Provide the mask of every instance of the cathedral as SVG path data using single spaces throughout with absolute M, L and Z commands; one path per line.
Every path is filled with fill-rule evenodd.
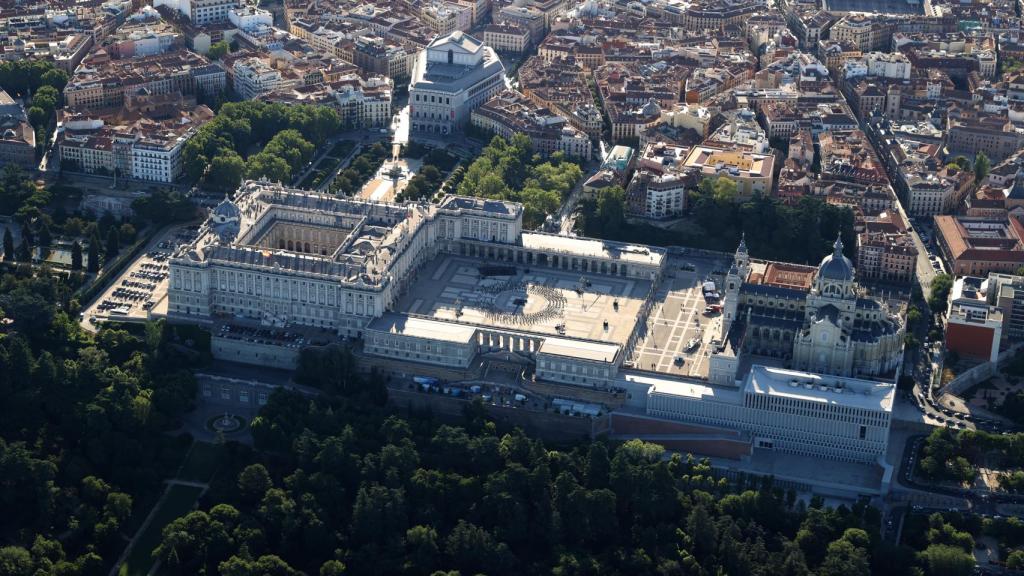
M 750 259 L 744 238 L 736 251 L 733 263 L 726 276 L 721 338 L 723 345 L 712 358 L 712 379 L 724 384 L 742 377 L 739 369 L 743 358 L 753 356 L 762 358 L 751 363 L 774 362 L 797 370 L 838 376 L 894 379 L 901 364 L 905 324 L 898 314 L 891 313 L 885 304 L 860 292 L 852 262 L 844 256 L 842 241 L 837 238 L 831 253 L 816 267 Z

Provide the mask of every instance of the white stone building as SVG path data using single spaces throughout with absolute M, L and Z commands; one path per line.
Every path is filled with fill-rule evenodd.
M 742 355 L 770 358 L 794 369 L 854 378 L 879 378 L 894 381 L 901 367 L 905 324 L 898 314 L 888 310 L 882 301 L 860 296 L 852 262 L 842 254 L 843 243 L 837 238 L 833 253 L 825 257 L 818 267 L 750 260 L 745 242 L 741 242 L 725 281 L 724 303 L 720 337 L 723 346 L 713 353 L 710 362 L 710 381 L 727 385 L 733 383 L 740 377 L 739 360 Z
M 826 376 L 813 373 L 754 365 L 738 389 L 697 383 L 634 379 L 649 386 L 646 396 L 646 413 L 650 416 L 743 431 L 751 435 L 752 447 L 825 459 L 869 463 L 883 462 L 887 450 L 895 391 L 895 384 L 853 378 Z
M 250 57 L 237 60 L 233 65 L 234 90 L 238 96 L 244 99 L 252 99 L 276 89 L 281 85 L 282 79 L 281 73 L 268 65 L 264 60 L 258 57 Z
M 409 89 L 410 117 L 411 131 L 445 135 L 451 133 L 470 120 L 470 112 L 505 88 L 504 77 L 504 67 L 493 50 L 469 35 L 459 31 L 437 38 L 416 57 Z

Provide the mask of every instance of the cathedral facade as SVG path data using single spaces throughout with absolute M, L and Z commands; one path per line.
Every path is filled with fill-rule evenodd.
M 905 321 L 879 300 L 865 296 L 856 282 L 853 264 L 842 253 L 843 243 L 837 239 L 830 254 L 816 267 L 751 260 L 744 240 L 736 251 L 733 264 L 726 276 L 721 339 L 724 346 L 712 356 L 712 376 L 723 384 L 733 382 L 742 375 L 738 373 L 743 355 L 758 356 L 793 369 L 838 376 L 895 379 L 902 360 Z

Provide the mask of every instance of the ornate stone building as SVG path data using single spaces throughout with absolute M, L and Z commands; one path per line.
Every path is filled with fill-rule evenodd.
M 895 378 L 902 359 L 904 324 L 899 315 L 890 312 L 881 301 L 862 295 L 857 283 L 852 262 L 842 254 L 843 243 L 837 238 L 833 253 L 824 258 L 817 268 L 784 263 L 751 260 L 744 239 L 737 248 L 733 265 L 726 276 L 721 340 L 723 346 L 712 355 L 710 379 L 721 384 L 734 383 L 738 377 L 743 354 L 774 360 L 794 369 L 837 376 Z

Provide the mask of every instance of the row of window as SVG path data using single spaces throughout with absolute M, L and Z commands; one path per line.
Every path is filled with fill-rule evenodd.
M 430 95 L 429 102 L 434 103 L 441 103 L 442 97 L 438 96 L 437 95 L 435 100 L 435 95 Z M 417 93 L 413 95 L 416 102 L 421 102 L 421 94 Z M 444 102 L 442 103 L 449 105 L 451 104 L 450 97 L 443 97 Z M 427 95 L 423 94 L 422 97 L 422 102 L 427 102 Z
M 232 400 L 236 398 L 231 386 L 227 385 L 221 385 L 219 392 L 220 399 L 225 400 Z M 250 391 L 244 388 L 237 389 L 237 400 L 242 403 L 250 403 Z M 258 405 L 262 406 L 266 404 L 268 399 L 268 391 L 261 390 L 256 393 L 256 400 Z M 208 383 L 203 385 L 203 396 L 208 398 L 213 397 L 213 386 Z

